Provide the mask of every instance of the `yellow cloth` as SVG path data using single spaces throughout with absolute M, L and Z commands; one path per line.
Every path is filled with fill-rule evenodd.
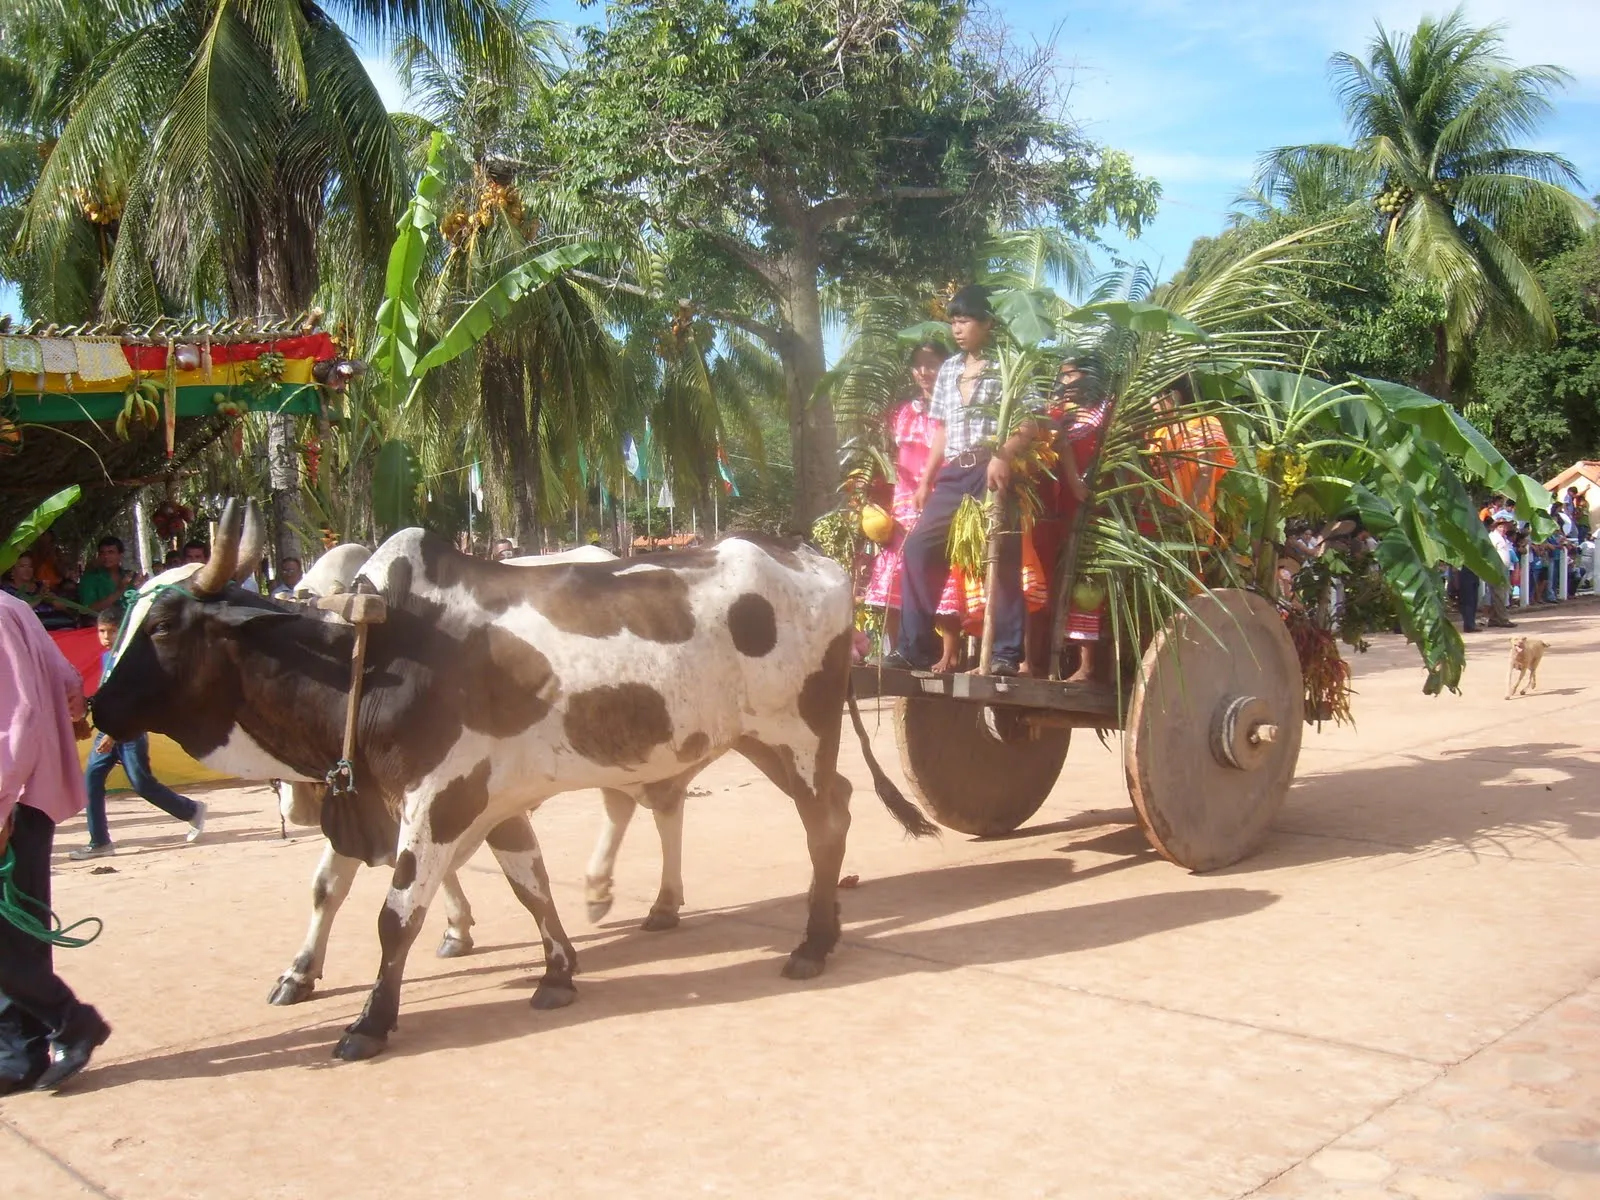
M 41 338 L 39 342 L 44 372 L 70 376 L 78 371 L 78 361 L 73 340 L 61 338 Z
M 120 341 L 106 338 L 73 338 L 73 344 L 76 350 L 78 375 L 86 382 L 111 382 L 123 380 L 132 376 L 133 372 L 123 351 Z
M 150 734 L 149 738 L 151 771 L 158 780 L 177 790 L 187 786 L 224 780 L 229 777 L 210 770 L 185 754 L 176 743 L 162 735 Z M 107 788 L 114 790 L 132 788 L 119 764 L 108 778 Z M 86 769 L 88 757 L 94 741 L 92 738 L 78 744 L 80 765 Z

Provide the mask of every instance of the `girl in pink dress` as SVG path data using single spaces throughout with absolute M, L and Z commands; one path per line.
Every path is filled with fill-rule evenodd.
M 896 464 L 892 509 L 895 527 L 889 542 L 878 549 L 863 600 L 867 606 L 886 609 L 884 645 L 893 645 L 898 630 L 903 543 L 920 515 L 913 498 L 923 474 L 935 425 L 928 413 L 935 379 L 949 351 L 935 341 L 919 344 L 911 360 L 911 376 L 919 394 L 895 407 L 888 420 L 888 433 L 895 448 Z M 959 654 L 958 638 L 965 602 L 954 571 L 946 583 L 937 612 L 944 648 L 943 658 L 934 668 L 937 672 L 953 670 Z

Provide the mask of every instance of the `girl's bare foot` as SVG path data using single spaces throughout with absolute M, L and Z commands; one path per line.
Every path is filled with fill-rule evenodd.
M 952 673 L 956 668 L 956 661 L 948 656 L 944 656 L 930 668 L 933 673 Z

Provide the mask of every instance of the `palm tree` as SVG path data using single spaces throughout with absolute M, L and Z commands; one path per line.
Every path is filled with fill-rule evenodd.
M 619 483 L 623 434 L 651 419 L 656 445 L 683 495 L 702 493 L 714 469 L 714 452 L 725 420 L 747 416 L 743 347 L 716 340 L 708 323 L 677 311 L 645 289 L 612 288 L 598 263 L 590 273 L 566 273 L 506 306 L 481 342 L 429 381 L 428 402 L 408 414 L 425 430 L 421 443 L 441 459 L 484 461 L 487 490 L 521 546 L 538 545 L 540 524 L 585 505 L 590 488 Z M 548 26 L 524 20 L 514 72 L 495 74 L 471 64 L 445 63 L 421 38 L 406 39 L 397 53 L 398 72 L 417 102 L 417 113 L 396 118 L 418 152 L 438 130 L 449 136 L 443 169 L 450 186 L 441 202 L 443 250 L 424 302 L 428 325 L 441 329 L 515 265 L 563 244 L 599 241 L 613 268 L 626 262 L 630 277 L 651 283 L 655 268 L 641 244 L 595 238 L 600 223 L 568 194 L 542 152 L 545 103 L 559 49 Z
M 55 0 L 22 0 L 18 9 L 36 28 L 72 27 L 78 8 L 100 8 L 109 15 L 99 52 L 54 105 L 61 129 L 34 182 L 14 249 L 48 316 L 80 317 L 84 295 L 107 317 L 149 317 L 174 309 L 234 316 L 305 311 L 318 291 L 324 263 L 335 264 L 345 295 L 382 259 L 404 196 L 404 168 L 394 127 L 347 34 L 329 12 L 308 0 L 270 0 L 240 6 L 217 0 L 71 5 Z M 355 31 L 387 38 L 413 33 L 493 62 L 510 59 L 511 23 L 498 0 L 358 0 L 343 7 Z M 270 458 L 279 553 L 293 553 L 298 461 L 290 419 L 276 418 Z M 87 289 L 62 287 L 53 266 L 83 240 L 84 222 L 108 208 L 120 216 L 98 279 Z
M 1550 65 L 1512 66 L 1503 54 L 1499 27 L 1473 28 L 1460 8 L 1443 19 L 1424 18 L 1412 35 L 1380 29 L 1369 44 L 1365 60 L 1341 51 L 1329 63 L 1355 144 L 1285 147 L 1273 151 L 1264 162 L 1262 190 L 1269 191 L 1310 172 L 1323 171 L 1328 178 L 1366 180 L 1391 253 L 1446 297 L 1447 316 L 1436 328 L 1431 391 L 1448 400 L 1453 369 L 1472 334 L 1482 329 L 1499 336 L 1553 337 L 1555 328 L 1550 306 L 1530 265 L 1533 233 L 1542 226 L 1581 221 L 1591 214 L 1585 203 L 1563 186 L 1579 183 L 1572 164 L 1557 154 L 1518 147 L 1517 139 L 1532 135 L 1551 107 L 1550 94 L 1570 78 L 1565 71 Z

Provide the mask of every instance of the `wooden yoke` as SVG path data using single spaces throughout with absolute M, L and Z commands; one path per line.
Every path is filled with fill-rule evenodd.
M 353 759 L 367 639 L 370 625 L 386 621 L 387 607 L 384 598 L 374 594 L 346 592 L 319 598 L 315 607 L 355 626 L 356 635 L 352 651 L 351 676 L 341 761 L 328 773 L 329 788 L 336 794 L 354 790 Z

